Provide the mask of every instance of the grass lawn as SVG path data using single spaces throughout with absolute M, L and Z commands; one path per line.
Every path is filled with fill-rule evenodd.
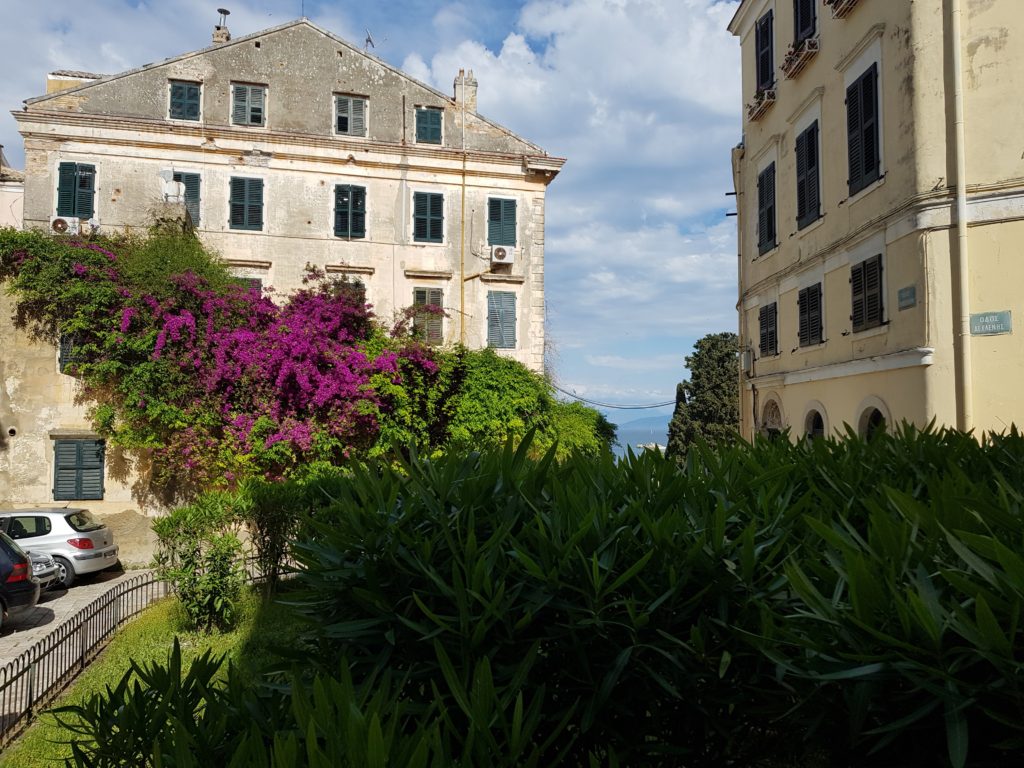
M 286 645 L 293 637 L 295 625 L 287 610 L 275 604 L 263 605 L 258 591 L 245 592 L 239 607 L 238 626 L 230 633 L 205 635 L 182 629 L 183 621 L 176 599 L 171 598 L 158 603 L 122 628 L 103 652 L 52 706 L 82 703 L 94 694 L 116 684 L 130 666 L 130 659 L 139 662 L 166 661 L 174 636 L 178 636 L 185 665 L 209 648 L 216 654 L 226 654 L 236 667 L 250 674 L 275 657 L 269 650 L 274 646 Z M 72 754 L 69 745 L 61 743 L 67 736 L 50 715 L 44 713 L 19 739 L 0 753 L 0 767 L 37 768 L 59 766 Z

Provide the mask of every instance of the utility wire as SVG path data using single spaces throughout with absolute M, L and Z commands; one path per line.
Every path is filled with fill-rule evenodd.
M 675 400 L 663 403 L 640 405 L 619 405 L 599 402 L 587 399 L 566 390 L 552 383 L 553 388 L 562 393 L 577 400 L 594 406 L 606 408 L 626 410 L 636 410 L 660 408 L 675 405 Z

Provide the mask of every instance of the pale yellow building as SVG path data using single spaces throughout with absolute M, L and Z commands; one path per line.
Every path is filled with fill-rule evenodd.
M 1024 422 L 1024 397 L 1019 383 L 1024 375 L 1024 100 L 1019 97 L 1024 67 L 1024 9 L 1014 0 L 742 0 L 728 29 L 741 40 L 743 76 L 743 141 L 732 154 L 739 226 L 739 329 L 741 345 L 741 426 L 744 436 L 789 427 L 792 436 L 837 432 L 847 424 L 864 434 L 883 422 L 937 423 L 968 429 L 1001 431 Z
M 19 230 L 22 225 L 24 190 L 24 174 L 9 166 L 1 145 L 0 148 L 0 227 L 12 227 Z

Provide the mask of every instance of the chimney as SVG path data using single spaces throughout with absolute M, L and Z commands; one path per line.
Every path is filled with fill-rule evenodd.
M 219 21 L 214 30 L 212 37 L 212 41 L 214 45 L 222 44 L 231 41 L 231 34 L 226 25 L 226 17 L 230 15 L 230 11 L 219 7 L 218 12 L 220 15 Z
M 465 108 L 467 112 L 476 113 L 477 109 L 477 92 L 478 84 L 471 69 L 467 75 L 464 69 L 460 69 L 457 77 L 454 82 L 454 97 L 457 105 L 461 105 L 465 100 Z

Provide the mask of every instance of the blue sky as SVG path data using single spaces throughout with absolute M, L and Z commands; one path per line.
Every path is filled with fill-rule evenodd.
M 357 45 L 371 32 L 376 55 L 447 94 L 459 68 L 473 69 L 479 82 L 479 112 L 569 161 L 548 190 L 546 260 L 550 373 L 560 387 L 601 403 L 638 404 L 672 401 L 694 341 L 706 333 L 735 329 L 736 266 L 735 219 L 724 217 L 735 201 L 724 194 L 731 189 L 730 149 L 741 140 L 739 44 L 725 29 L 738 3 L 731 0 L 396 0 L 385 2 L 304 0 L 306 17 Z M 23 162 L 22 142 L 11 114 L 24 99 L 44 93 L 47 71 L 73 69 L 109 74 L 207 46 L 219 5 L 232 10 L 227 24 L 236 37 L 277 25 L 301 16 L 301 0 L 50 0 L 44 3 L 0 0 L 0 50 L 6 51 L 0 75 L 0 142 L 9 161 L 19 168 Z M 671 411 L 608 411 L 616 423 Z

